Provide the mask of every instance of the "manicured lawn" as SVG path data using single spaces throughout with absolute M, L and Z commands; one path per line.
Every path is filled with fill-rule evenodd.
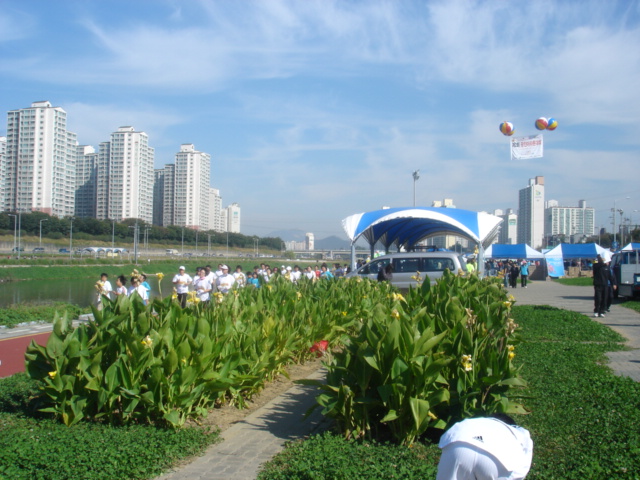
M 115 427 L 93 423 L 82 423 L 70 428 L 57 421 L 36 416 L 36 407 L 30 399 L 37 393 L 36 383 L 24 374 L 18 374 L 0 381 L 0 479 L 23 480 L 66 480 L 71 478 L 81 480 L 148 479 L 158 475 L 172 465 L 187 457 L 198 454 L 217 439 L 217 433 L 210 433 L 198 428 L 164 429 L 140 425 L 125 427 Z
M 575 278 L 560 278 L 552 280 L 561 284 L 573 286 L 593 286 L 593 277 L 577 277 Z
M 634 310 L 640 313 L 640 300 L 636 299 L 632 300 L 627 300 L 619 304 L 620 306 Z
M 520 325 L 524 342 L 516 348 L 516 360 L 522 367 L 522 375 L 529 387 L 520 392 L 531 414 L 517 417 L 517 421 L 530 430 L 534 443 L 534 461 L 527 479 L 565 479 L 570 480 L 639 479 L 640 468 L 640 384 L 629 379 L 616 376 L 604 365 L 606 352 L 622 349 L 621 338 L 618 334 L 580 314 L 541 306 L 520 306 L 514 308 L 514 317 Z M 439 454 L 437 447 L 428 441 L 412 448 L 394 446 L 348 442 L 332 434 L 324 434 L 305 442 L 296 442 L 266 466 L 259 478 L 263 480 L 286 479 L 323 479 L 434 478 Z

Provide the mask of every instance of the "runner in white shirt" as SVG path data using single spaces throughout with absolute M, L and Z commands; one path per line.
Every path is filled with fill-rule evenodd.
M 293 271 L 289 272 L 290 278 L 291 281 L 295 284 L 297 284 L 300 279 L 302 275 L 302 273 L 298 265 L 293 266 Z M 288 269 L 291 267 L 287 267 Z
M 148 302 L 148 291 L 145 287 L 140 284 L 139 278 L 134 276 L 135 277 L 131 277 L 131 285 L 128 290 L 128 295 L 131 296 L 136 291 L 143 301 L 146 306 Z
M 182 308 L 185 308 L 186 306 L 187 295 L 189 287 L 193 280 L 189 275 L 185 273 L 185 267 L 180 265 L 179 269 L 179 273 L 175 275 L 172 281 L 175 286 L 179 302 Z
M 233 276 L 229 274 L 229 267 L 226 265 L 221 265 L 221 270 L 222 274 L 218 276 L 217 281 L 218 291 L 224 294 L 228 293 L 233 286 L 235 280 Z
M 210 265 L 206 265 L 205 267 L 206 277 L 208 279 L 212 286 L 212 292 L 217 290 L 215 289 L 217 289 L 216 283 L 217 277 L 215 273 L 212 270 Z
M 100 281 L 102 284 L 101 291 L 99 291 L 97 297 L 96 301 L 96 305 L 98 310 L 102 310 L 103 305 L 102 304 L 102 295 L 104 295 L 111 299 L 111 294 L 113 290 L 111 283 L 108 280 L 108 274 L 102 272 Z
M 437 480 L 460 480 L 493 479 L 517 480 L 524 479 L 528 473 L 531 465 L 533 452 L 533 443 L 527 430 L 517 426 L 511 418 L 503 414 L 498 414 L 494 417 L 467 419 L 457 423 L 444 433 L 439 443 L 442 453 L 438 467 Z
M 128 292 L 126 286 L 126 279 L 123 274 L 116 278 L 116 285 L 117 287 L 114 293 L 117 297 L 120 296 L 127 296 Z
M 212 286 L 206 274 L 206 269 L 201 269 L 198 276 L 193 280 L 193 284 L 198 297 L 202 303 L 208 303 L 210 299 L 210 293 L 212 289 Z
M 305 270 L 305 275 L 309 280 L 314 281 L 316 280 L 316 276 L 315 271 L 313 271 L 311 266 L 307 266 Z
M 246 277 L 244 273 L 242 271 L 242 267 L 239 265 L 237 265 L 236 270 L 233 274 L 233 275 L 235 282 L 236 287 L 241 288 L 243 288 L 246 284 Z

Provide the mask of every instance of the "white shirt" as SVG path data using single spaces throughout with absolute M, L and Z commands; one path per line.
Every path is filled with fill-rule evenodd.
M 196 277 L 193 281 L 194 286 L 198 297 L 202 302 L 210 300 L 210 293 L 212 286 L 208 278 L 209 277 Z
M 242 272 L 234 272 L 232 276 L 234 277 L 235 281 L 236 284 L 240 287 L 244 287 L 246 283 L 246 277 L 244 273 Z
M 187 293 L 189 286 L 192 282 L 192 277 L 186 274 L 176 274 L 172 281 L 176 287 L 176 292 L 179 294 Z
M 111 283 L 107 279 L 102 286 L 102 290 L 98 296 L 97 302 L 100 303 L 101 301 L 101 295 L 105 295 L 109 298 L 111 298 L 111 293 L 113 290 Z
M 227 293 L 232 287 L 235 281 L 234 277 L 228 273 L 218 276 L 217 281 L 218 290 L 222 293 Z
M 291 271 L 290 273 L 289 271 L 290 279 L 293 283 L 297 283 L 300 278 L 301 278 L 302 272 L 298 271 Z
M 442 435 L 439 445 L 441 449 L 455 442 L 462 442 L 476 447 L 494 456 L 511 474 L 508 478 L 513 480 L 525 478 L 531 466 L 533 450 L 533 444 L 528 430 L 521 427 L 509 425 L 497 419 L 491 418 L 474 418 L 464 420 L 455 424 Z
M 204 277 L 207 278 L 212 285 L 213 286 L 217 285 L 216 284 L 217 277 L 215 273 L 216 272 L 211 271 Z
M 316 279 L 316 275 L 314 271 L 308 271 L 310 272 L 306 272 L 305 275 L 308 279 L 312 280 Z

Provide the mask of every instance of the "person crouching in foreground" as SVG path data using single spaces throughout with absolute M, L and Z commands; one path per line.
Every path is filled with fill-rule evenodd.
M 516 425 L 512 418 L 504 414 L 496 414 L 491 417 L 475 418 L 467 419 L 455 424 L 442 435 L 439 445 L 443 452 L 438 467 L 437 480 L 517 480 L 525 478 L 531 466 L 533 451 L 533 444 L 528 430 Z

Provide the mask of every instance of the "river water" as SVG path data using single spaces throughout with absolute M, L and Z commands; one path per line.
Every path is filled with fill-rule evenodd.
M 0 284 L 0 307 L 6 307 L 13 304 L 24 303 L 48 303 L 54 301 L 70 303 L 85 307 L 93 303 L 96 298 L 96 291 L 94 287 L 97 279 L 63 279 L 61 280 L 32 280 L 12 282 Z M 172 276 L 166 276 L 162 283 L 162 291 L 165 296 L 172 293 L 173 287 L 171 282 Z M 152 298 L 159 295 L 157 278 L 150 277 L 148 281 L 152 288 L 151 293 Z M 111 278 L 110 282 L 115 290 L 115 278 Z

